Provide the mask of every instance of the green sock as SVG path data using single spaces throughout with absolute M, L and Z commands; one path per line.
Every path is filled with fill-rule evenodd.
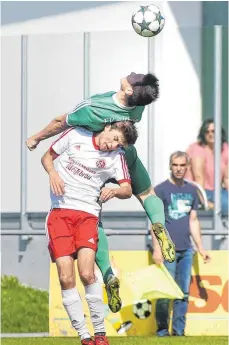
M 109 275 L 114 275 L 114 274 L 111 267 L 109 256 L 108 243 L 106 235 L 103 228 L 100 225 L 98 231 L 99 236 L 98 249 L 96 253 L 96 263 L 98 266 L 102 274 L 105 285 L 107 283 L 107 279 Z
M 149 195 L 145 200 L 143 204 L 143 206 L 146 212 L 148 217 L 153 225 L 153 223 L 160 223 L 163 225 L 165 225 L 165 218 L 164 209 L 164 205 L 160 198 L 156 196 L 152 195 Z

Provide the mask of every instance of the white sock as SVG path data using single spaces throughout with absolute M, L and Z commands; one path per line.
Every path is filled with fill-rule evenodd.
M 105 333 L 104 318 L 104 310 L 103 297 L 102 286 L 97 280 L 96 282 L 92 284 L 85 287 L 85 292 L 86 296 L 85 296 L 89 307 L 91 319 L 94 329 L 94 333 Z
M 76 288 L 66 290 L 62 290 L 62 296 L 63 304 L 70 319 L 72 324 L 73 328 L 75 328 L 82 340 L 86 338 L 90 338 L 91 337 L 86 325 L 83 309 L 83 304 L 79 294 Z

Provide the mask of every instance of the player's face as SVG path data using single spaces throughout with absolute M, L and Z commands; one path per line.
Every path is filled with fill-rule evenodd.
M 171 171 L 171 173 L 172 177 L 179 180 L 183 179 L 187 171 L 188 165 L 185 157 L 173 157 L 172 162 L 170 167 Z
M 127 77 L 125 77 L 121 79 L 121 90 L 126 94 L 124 95 L 129 96 L 133 94 L 133 89 L 130 83 L 128 82 Z
M 101 133 L 99 140 L 99 145 L 98 145 L 101 151 L 111 151 L 116 150 L 120 147 L 124 146 L 124 144 L 125 144 L 123 135 L 119 130 L 115 129 L 109 129 L 109 127 L 105 127 L 104 132 Z
M 214 123 L 210 123 L 206 131 L 205 132 L 205 139 L 207 143 L 207 144 L 212 145 L 210 144 L 214 144 L 215 137 L 214 136 L 214 131 L 215 131 L 214 127 Z

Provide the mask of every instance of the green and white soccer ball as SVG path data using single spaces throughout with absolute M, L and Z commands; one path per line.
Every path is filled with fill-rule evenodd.
M 159 7 L 155 5 L 151 4 L 153 5 L 144 6 L 140 6 L 140 7 L 132 16 L 132 25 L 136 33 L 144 37 L 150 37 L 158 35 L 162 30 L 164 26 L 165 22 L 165 19 L 161 12 Z
M 152 310 L 152 306 L 151 301 L 146 299 L 142 299 L 137 302 L 134 303 L 132 308 L 133 310 L 134 315 L 138 318 L 143 320 L 144 319 L 148 318 L 151 314 Z

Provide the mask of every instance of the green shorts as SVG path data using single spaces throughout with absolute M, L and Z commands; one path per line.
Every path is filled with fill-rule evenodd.
M 148 189 L 151 185 L 151 181 L 147 171 L 141 161 L 138 157 L 136 149 L 134 146 L 129 146 L 128 148 L 124 150 L 127 163 L 128 166 L 131 179 L 132 186 L 132 190 L 134 195 L 137 195 L 143 192 Z

